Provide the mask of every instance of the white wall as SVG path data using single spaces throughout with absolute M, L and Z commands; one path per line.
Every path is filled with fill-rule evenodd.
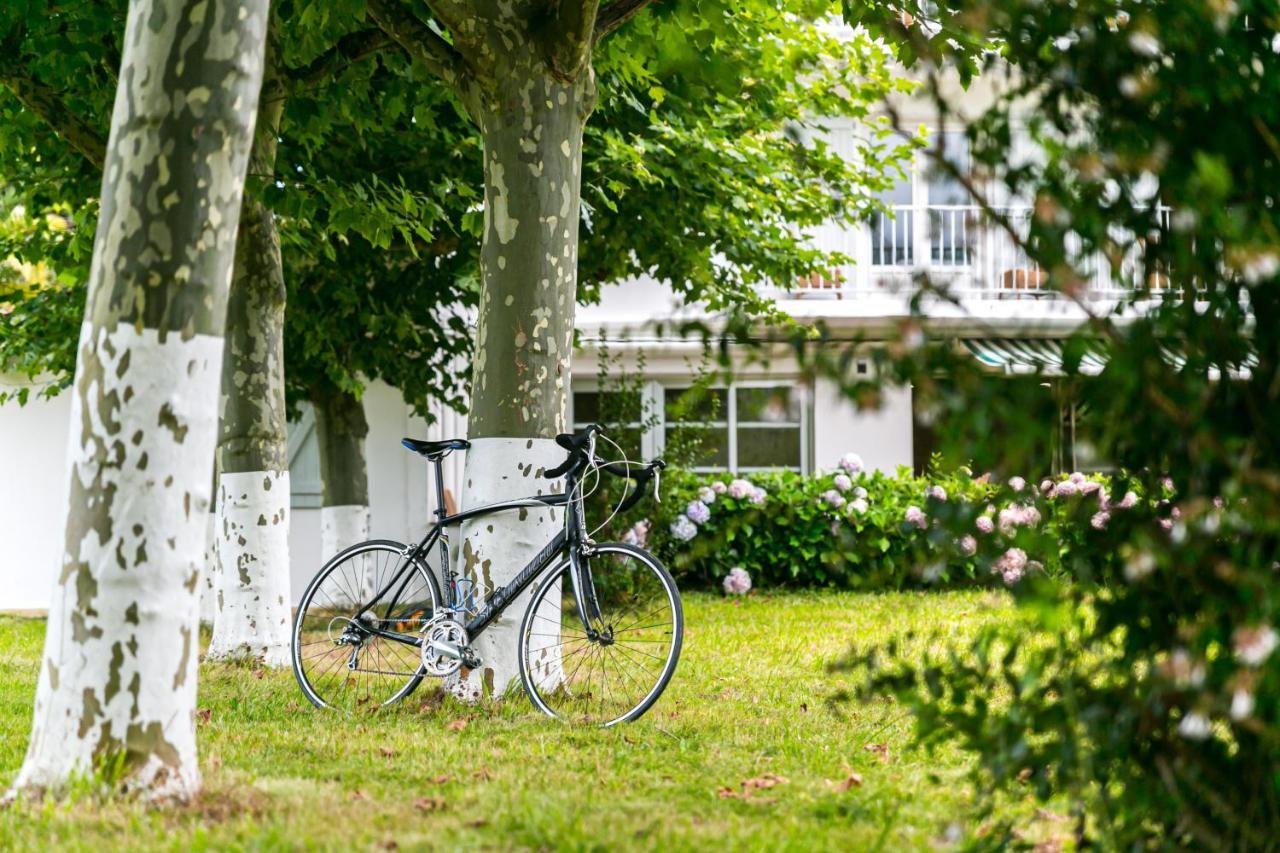
M 46 609 L 64 550 L 64 530 L 67 501 L 65 459 L 71 398 L 66 392 L 50 401 L 34 399 L 22 408 L 13 403 L 0 406 L 0 610 Z M 401 437 L 436 439 L 466 436 L 465 419 L 447 411 L 437 413 L 438 423 L 428 428 L 423 419 L 412 416 L 398 391 L 378 381 L 367 389 L 364 400 L 370 430 L 366 446 L 369 475 L 372 537 L 404 541 L 424 535 L 434 509 L 434 491 L 429 489 L 432 465 L 401 447 Z M 320 554 L 320 510 L 294 508 L 290 525 L 291 593 L 294 601 L 329 556 Z M 445 485 L 456 497 L 460 492 L 462 454 L 454 454 L 445 463 Z
M 814 471 L 833 469 L 847 451 L 859 454 L 868 468 L 891 472 L 899 465 L 911 466 L 913 461 L 913 430 L 911 388 L 883 388 L 881 408 L 860 411 L 844 396 L 835 382 L 819 378 L 814 386 L 813 449 Z
M 68 484 L 65 467 L 71 397 L 67 391 L 52 400 L 32 399 L 22 408 L 13 401 L 0 406 L 0 609 L 46 609 L 64 551 L 64 526 Z

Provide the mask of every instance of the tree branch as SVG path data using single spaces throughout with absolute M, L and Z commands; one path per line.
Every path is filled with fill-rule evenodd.
M 105 162 L 106 140 L 96 129 L 66 106 L 60 94 L 24 70 L 5 70 L 0 80 L 14 95 L 22 105 L 42 119 L 53 131 L 76 151 L 86 158 L 95 168 L 102 169 Z
M 409 11 L 397 0 L 367 0 L 366 6 L 370 16 L 386 35 L 402 48 L 416 62 L 421 64 L 451 87 L 457 95 L 465 100 L 464 82 L 468 71 L 464 58 L 453 46 Z
M 576 80 L 589 58 L 594 42 L 594 34 L 599 8 L 599 0 L 559 0 L 546 30 L 546 42 L 549 61 L 553 74 L 565 81 Z
M 382 28 L 370 28 L 345 35 L 331 48 L 305 66 L 287 71 L 286 75 L 293 83 L 308 84 L 315 84 L 326 78 L 337 75 L 348 67 L 361 61 L 394 44 L 392 39 Z
M 650 4 L 654 0 L 615 0 L 611 4 L 600 10 L 595 23 L 595 41 L 600 41 L 619 28 Z

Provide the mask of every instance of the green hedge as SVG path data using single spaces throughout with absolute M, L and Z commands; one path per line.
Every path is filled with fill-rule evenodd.
M 732 568 L 745 569 L 755 587 L 828 587 L 870 589 L 922 586 L 1013 583 L 1036 572 L 1076 574 L 1089 569 L 1071 564 L 1072 547 L 1137 500 L 1111 499 L 1107 478 L 1074 476 L 1041 483 L 993 483 L 962 470 L 919 478 L 903 467 L 893 474 L 862 471 L 855 457 L 845 457 L 848 469 L 807 475 L 782 471 L 739 478 L 677 471 L 664 477 L 662 502 L 649 505 L 648 518 L 625 535 L 644 539 L 687 586 L 718 587 Z M 945 531 L 970 530 L 967 537 Z

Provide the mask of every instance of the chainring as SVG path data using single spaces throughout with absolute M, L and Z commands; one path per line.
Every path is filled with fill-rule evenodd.
M 422 648 L 422 668 L 425 674 L 442 678 L 453 674 L 461 668 L 463 660 L 442 653 L 433 647 L 433 643 L 442 643 L 462 651 L 468 646 L 468 637 L 465 627 L 460 623 L 450 618 L 439 618 L 429 623 L 425 630 Z

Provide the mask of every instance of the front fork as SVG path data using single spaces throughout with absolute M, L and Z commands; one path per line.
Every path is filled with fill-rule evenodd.
M 589 640 L 593 642 L 608 642 L 612 640 L 611 632 L 604 626 L 588 558 L 595 552 L 588 546 L 570 549 L 570 573 L 577 612 Z

